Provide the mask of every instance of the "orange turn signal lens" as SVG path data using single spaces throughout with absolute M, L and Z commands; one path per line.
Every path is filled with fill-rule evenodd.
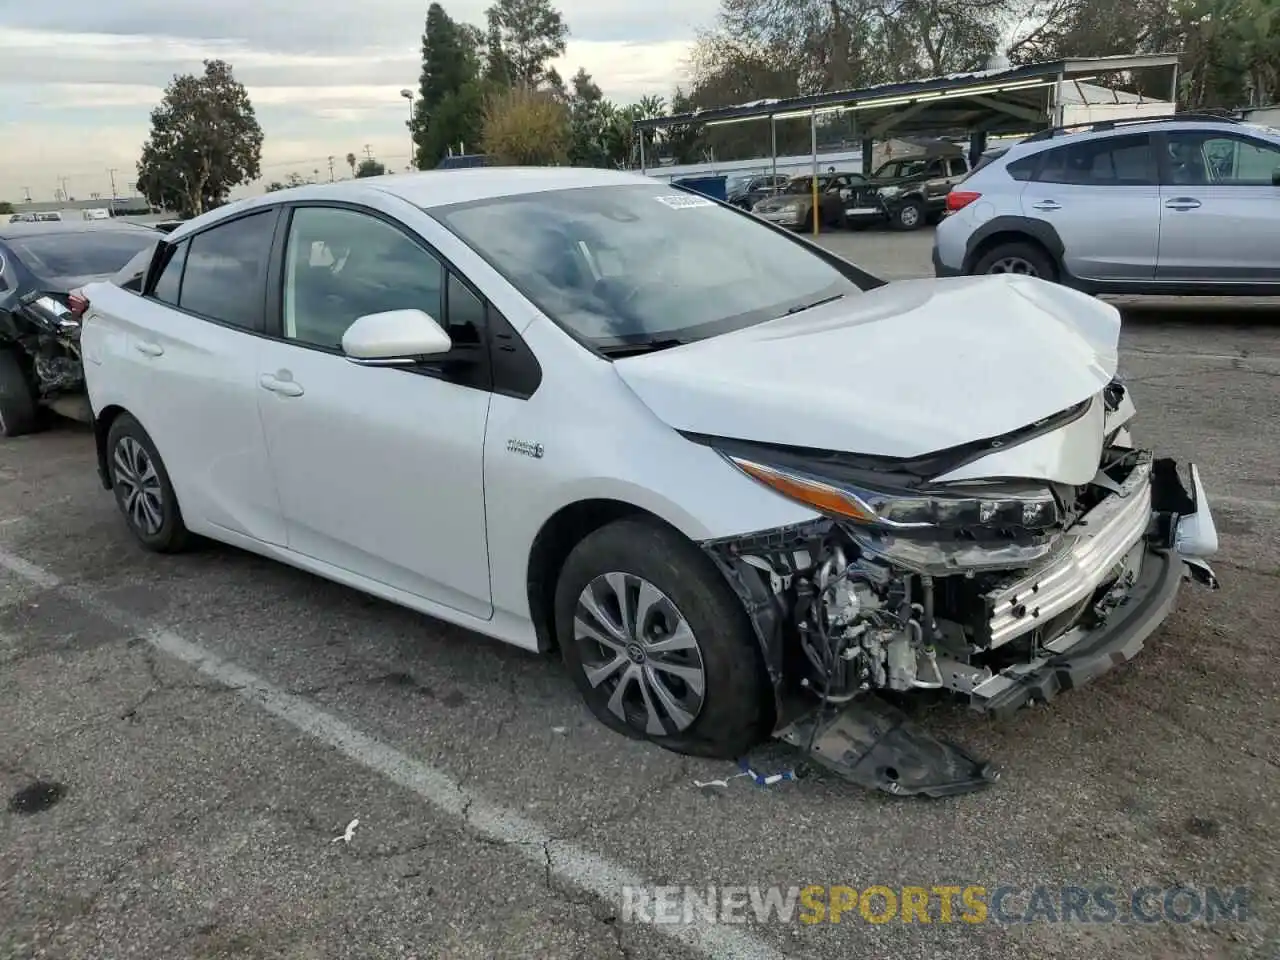
M 750 476 L 781 494 L 825 514 L 871 523 L 878 519 L 872 511 L 855 496 L 832 486 L 737 457 L 729 457 L 733 463 Z

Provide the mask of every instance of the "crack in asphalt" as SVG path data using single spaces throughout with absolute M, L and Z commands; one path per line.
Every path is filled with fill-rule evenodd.
M 495 739 L 500 738 L 507 724 L 514 722 L 519 713 L 519 693 L 517 687 L 517 679 L 514 673 L 508 673 L 507 677 L 508 711 L 497 719 L 494 734 Z

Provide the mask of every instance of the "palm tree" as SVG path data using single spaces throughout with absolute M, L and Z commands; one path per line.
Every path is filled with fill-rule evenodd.
M 351 169 L 353 178 L 354 178 L 356 171 L 357 159 L 355 153 L 348 153 L 345 159 Z

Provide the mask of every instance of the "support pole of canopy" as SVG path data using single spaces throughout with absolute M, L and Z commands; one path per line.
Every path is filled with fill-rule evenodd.
M 811 111 L 811 139 L 812 161 L 813 165 L 812 176 L 813 233 L 815 237 L 819 234 L 820 211 L 819 202 L 818 179 L 819 172 L 818 161 L 816 114 L 816 106 Z
M 777 170 L 777 142 L 776 115 L 770 114 L 771 134 L 771 146 L 772 174 L 776 178 Z M 776 179 L 775 179 L 772 184 L 776 187 Z

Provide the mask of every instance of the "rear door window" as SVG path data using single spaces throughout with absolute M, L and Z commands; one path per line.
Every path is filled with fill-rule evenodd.
M 211 228 L 193 236 L 186 254 L 179 305 L 183 309 L 217 322 L 258 333 L 265 329 L 266 274 L 270 256 L 277 211 L 273 208 L 245 216 Z
M 1087 186 L 1143 186 L 1157 184 L 1156 158 L 1149 135 L 1141 134 L 1095 139 L 1067 145 L 1044 152 L 1036 178 L 1038 182 L 1069 184 Z

